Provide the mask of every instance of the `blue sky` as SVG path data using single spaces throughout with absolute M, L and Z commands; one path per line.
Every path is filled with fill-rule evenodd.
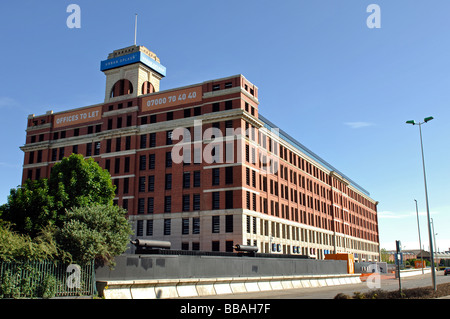
M 423 133 L 431 217 L 435 223 L 437 245 L 442 251 L 450 248 L 449 158 L 450 80 L 450 18 L 450 2 L 445 0 L 425 1 L 353 1 L 349 0 L 295 1 L 215 1 L 211 0 L 125 1 L 114 0 L 28 1 L 0 2 L 0 71 L 0 133 L 3 151 L 0 155 L 0 203 L 6 202 L 10 188 L 17 187 L 21 181 L 23 154 L 19 147 L 25 143 L 26 120 L 29 113 L 42 114 L 49 110 L 58 111 L 104 102 L 105 77 L 98 67 L 112 50 L 132 45 L 134 40 L 134 14 L 138 13 L 137 42 L 155 52 L 167 68 L 167 77 L 160 82 L 163 90 L 241 73 L 259 88 L 260 113 L 305 145 L 370 192 L 372 198 L 378 201 L 380 239 L 382 248 L 393 249 L 397 238 L 408 249 L 419 248 L 414 198 L 418 200 L 422 243 L 428 250 L 428 234 L 418 127 L 404 124 L 406 120 L 422 121 L 424 117 L 433 116 L 434 120 L 423 126 Z M 81 29 L 71 29 L 66 26 L 67 6 L 73 2 L 81 7 Z M 366 7 L 374 2 L 381 8 L 381 28 L 368 28 Z

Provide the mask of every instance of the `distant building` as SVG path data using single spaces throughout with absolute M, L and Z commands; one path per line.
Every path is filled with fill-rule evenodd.
M 346 252 L 354 253 L 356 261 L 379 261 L 379 241 L 377 204 L 363 188 L 291 137 L 259 113 L 258 89 L 241 74 L 161 91 L 159 82 L 166 74 L 166 69 L 155 54 L 143 46 L 132 46 L 112 52 L 106 60 L 101 62 L 101 69 L 106 75 L 105 102 L 56 113 L 50 111 L 42 115 L 28 115 L 26 143 L 21 148 L 24 153 L 23 180 L 49 177 L 52 166 L 66 156 L 75 153 L 94 158 L 101 166 L 109 171 L 116 189 L 115 203 L 127 209 L 137 238 L 148 238 L 171 241 L 174 249 L 218 251 L 232 251 L 235 244 L 257 245 L 260 252 L 302 254 L 322 260 L 327 253 Z

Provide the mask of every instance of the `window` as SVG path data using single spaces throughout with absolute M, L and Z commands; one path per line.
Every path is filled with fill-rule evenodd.
M 79 136 L 80 131 L 79 128 L 75 128 L 77 129 L 74 129 L 74 136 Z
M 194 116 L 197 116 L 201 115 L 201 107 L 195 107 L 194 110 Z
M 130 166 L 130 157 L 125 157 L 124 172 L 129 172 Z
M 117 174 L 119 173 L 120 169 L 120 158 L 115 158 L 115 164 L 114 173 Z
M 220 111 L 220 104 L 218 103 L 213 103 L 212 108 L 212 112 L 216 112 Z
M 226 101 L 225 102 L 225 109 L 227 110 L 232 109 L 232 101 L 230 100 Z
M 164 235 L 170 235 L 171 233 L 171 219 L 164 219 Z
M 87 143 L 86 148 L 86 156 L 88 157 L 92 155 L 92 143 Z M 56 158 L 56 153 L 55 155 L 55 160 Z
M 129 115 L 127 117 L 127 125 L 126 123 L 127 127 L 128 127 L 132 125 L 132 117 L 133 116 Z
M 233 231 L 234 226 L 233 223 L 233 215 L 226 215 L 225 218 L 225 231 L 228 233 L 232 233 Z
M 108 119 L 107 129 L 110 130 L 112 129 L 112 119 Z
M 226 252 L 233 252 L 234 246 L 234 245 L 233 241 L 226 241 L 225 244 L 226 247 L 225 248 Z
M 231 190 L 225 192 L 226 196 L 226 201 L 225 203 L 226 207 L 224 208 L 228 209 L 232 209 L 233 207 L 233 191 Z
M 164 203 L 164 212 L 166 213 L 170 213 L 171 211 L 171 196 L 165 196 Z
M 151 115 L 150 118 L 150 123 L 156 123 L 157 121 L 156 115 Z
M 78 154 L 78 145 L 73 145 L 72 149 L 72 153 L 77 154 Z M 39 161 L 39 152 L 38 154 L 38 163 Z
M 117 118 L 117 128 L 121 128 L 122 126 L 122 117 L 118 117 L 120 118 Z
M 220 231 L 220 216 L 212 216 L 212 233 L 219 233 Z
M 172 163 L 171 152 L 166 152 L 166 159 L 165 164 L 166 162 L 166 167 L 168 168 L 172 167 Z
M 212 90 L 213 91 L 221 90 L 220 89 L 220 84 L 215 84 L 217 85 L 213 85 Z
M 200 194 L 194 194 L 193 197 L 193 210 L 196 211 L 200 210 Z
M 105 142 L 107 142 L 106 151 L 106 153 L 110 153 L 111 151 L 111 139 L 109 139 Z
M 171 111 L 172 112 L 168 112 L 166 113 L 167 117 L 167 121 L 172 120 L 173 120 L 173 112 Z
M 147 220 L 146 235 L 149 236 L 153 236 L 153 220 Z
M 220 209 L 220 192 L 212 192 L 212 209 Z
M 192 219 L 193 225 L 192 234 L 200 234 L 200 218 L 196 217 L 195 217 L 193 218 Z
M 105 169 L 109 171 L 110 171 L 110 159 L 106 159 L 105 164 Z
M 145 176 L 141 176 L 140 178 L 139 176 L 139 192 L 145 192 L 145 178 L 146 180 Z
M 143 236 L 143 220 L 138 220 L 137 223 L 136 232 L 136 236 Z
M 193 172 L 194 176 L 193 187 L 200 187 L 201 179 L 200 171 L 195 171 Z
M 153 214 L 154 212 L 154 199 L 153 197 L 149 197 L 147 200 L 147 213 L 149 214 Z
M 94 145 L 94 155 L 99 155 L 100 153 L 100 142 L 95 142 Z
M 149 169 L 155 169 L 155 154 L 149 154 Z
M 166 131 L 166 145 L 172 145 L 172 131 Z
M 165 189 L 168 190 L 172 189 L 172 174 L 166 174 L 165 177 Z
M 183 218 L 182 221 L 182 235 L 186 235 L 189 234 L 189 218 Z
M 212 172 L 212 185 L 219 185 L 220 183 L 220 169 L 218 168 L 214 168 Z
M 191 116 L 191 109 L 184 109 L 184 118 L 187 118 Z
M 183 188 L 190 188 L 190 172 L 184 172 L 183 175 Z
M 183 195 L 183 205 L 182 210 L 185 212 L 190 210 L 190 195 Z
M 34 162 L 34 151 L 31 151 L 29 154 L 29 164 L 33 164 Z
M 125 139 L 125 148 L 126 150 L 130 150 L 131 146 L 131 136 L 126 136 Z
M 220 241 L 212 241 L 212 251 L 220 251 Z
M 62 160 L 64 156 L 64 154 L 65 148 L 63 147 L 62 146 L 59 150 L 59 160 Z
M 128 199 L 123 199 L 122 208 L 126 210 L 128 210 Z
M 147 147 L 147 135 L 143 134 L 145 135 L 141 135 L 140 138 L 140 148 L 142 149 Z
M 124 194 L 128 194 L 129 192 L 129 178 L 124 178 L 123 181 L 124 186 L 123 187 L 123 192 Z
M 149 138 L 150 136 L 150 143 L 149 147 L 155 147 L 156 145 L 156 133 L 150 133 Z
M 139 198 L 138 201 L 138 214 L 144 214 L 145 208 L 145 199 L 143 198 Z
M 52 150 L 52 161 L 56 161 L 57 159 L 57 149 L 55 148 L 53 149 Z
M 150 175 L 149 177 L 148 175 L 148 191 L 150 192 L 154 191 L 155 177 L 154 175 Z
M 246 207 L 247 209 L 251 209 L 250 198 L 250 193 L 248 190 L 246 193 Z
M 117 152 L 121 151 L 121 139 L 122 138 L 118 137 L 116 139 L 116 146 L 115 151 Z
M 145 170 L 146 168 L 146 157 L 145 155 L 141 155 L 139 159 L 140 159 L 139 161 L 140 165 L 139 163 L 139 169 L 141 170 Z

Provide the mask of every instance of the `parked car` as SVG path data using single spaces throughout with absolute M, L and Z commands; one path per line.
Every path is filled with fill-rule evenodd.
M 450 274 L 450 267 L 446 267 L 444 270 L 444 275 Z

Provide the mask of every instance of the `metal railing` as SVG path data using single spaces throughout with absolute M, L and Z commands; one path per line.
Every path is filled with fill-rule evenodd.
M 72 296 L 93 296 L 96 292 L 94 261 L 86 264 L 65 264 L 48 261 L 25 261 L 23 262 L 0 262 L 0 298 L 46 298 Z

